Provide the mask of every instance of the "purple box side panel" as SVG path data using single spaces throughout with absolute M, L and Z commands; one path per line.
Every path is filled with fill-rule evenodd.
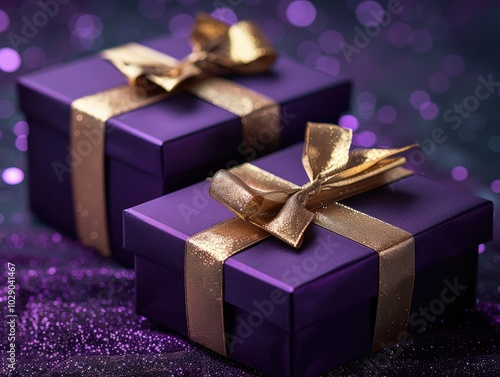
M 293 250 L 277 240 L 269 238 L 228 259 L 225 266 L 226 287 L 225 298 L 228 303 L 252 311 L 252 299 L 233 288 L 232 278 L 237 278 L 239 286 L 252 288 L 256 297 L 268 297 L 276 287 L 288 292 L 309 284 L 324 275 L 342 271 L 337 284 L 346 284 L 362 277 L 363 284 L 355 284 L 346 296 L 344 289 L 331 284 L 330 289 L 312 289 L 315 293 L 301 294 L 300 288 L 294 295 L 295 304 L 292 328 L 298 329 L 320 320 L 335 310 L 376 295 L 378 276 L 376 257 L 372 250 L 313 225 L 307 232 L 301 251 Z M 420 176 L 413 176 L 395 183 L 345 201 L 354 208 L 412 232 L 416 238 L 417 253 L 416 260 L 418 269 L 461 253 L 466 248 L 475 247 L 491 235 L 491 203 L 439 184 Z M 185 238 L 233 216 L 221 205 L 208 197 L 208 181 L 200 183 L 134 208 L 132 212 L 139 215 L 154 228 L 159 223 L 166 232 L 176 232 Z M 301 166 L 289 163 L 299 159 L 302 148 L 298 145 L 259 160 L 255 164 L 300 184 L 306 180 Z M 184 265 L 182 257 L 172 258 L 167 261 L 159 250 L 152 248 L 134 252 L 163 265 L 167 263 L 174 271 L 181 271 Z M 282 321 L 282 316 L 290 315 L 277 310 L 269 320 L 286 329 L 291 323 Z M 129 237 L 141 238 L 139 234 L 131 227 Z M 329 307 L 328 302 L 336 301 L 336 307 Z M 455 242 L 449 242 L 449 238 L 455 238 Z M 365 200 L 365 195 L 370 196 L 370 200 Z M 408 213 L 412 214 L 410 222 Z M 256 281 L 267 283 L 262 285 Z
M 71 177 L 67 169 L 66 154 L 67 136 L 53 131 L 28 117 L 28 121 L 31 125 L 28 137 L 29 148 L 28 153 L 29 201 L 30 209 L 40 218 L 68 235 L 75 237 L 76 233 L 75 221 L 71 188 Z M 53 170 L 53 166 L 57 167 L 57 172 Z
M 108 223 L 111 246 L 113 257 L 119 262 L 126 266 L 133 266 L 134 258 L 133 253 L 123 249 L 123 209 L 128 208 L 158 197 L 164 193 L 164 181 L 160 178 L 146 173 L 118 160 L 107 157 L 106 160 L 108 175 L 107 176 L 107 189 Z

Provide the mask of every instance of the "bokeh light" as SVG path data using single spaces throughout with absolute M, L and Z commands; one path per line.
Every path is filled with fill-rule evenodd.
M 500 194 L 500 179 L 493 181 L 490 186 L 491 190 L 495 193 Z
M 439 114 L 439 108 L 436 103 L 429 101 L 425 101 L 420 105 L 419 109 L 420 115 L 423 119 L 428 120 L 432 120 L 436 118 Z
M 302 61 L 307 65 L 315 65 L 317 60 L 322 56 L 320 47 L 315 41 L 307 40 L 300 43 L 297 48 L 297 54 Z
M 1 33 L 7 30 L 9 26 L 10 22 L 9 18 L 6 12 L 1 9 L 0 10 L 0 33 Z
M 390 43 L 396 47 L 402 48 L 407 46 L 409 42 L 412 31 L 411 27 L 407 24 L 403 22 L 399 21 L 388 26 L 387 32 L 387 36 Z
M 394 107 L 385 105 L 387 106 L 382 106 L 377 112 L 377 118 L 381 123 L 385 124 L 389 124 L 395 121 L 396 117 L 397 117 L 397 113 Z
M 432 35 L 426 30 L 416 30 L 411 34 L 409 39 L 409 43 L 411 47 L 415 52 L 420 53 L 426 52 L 432 48 L 433 42 Z
M 9 118 L 13 115 L 15 110 L 14 106 L 10 101 L 4 100 L 0 100 L 0 119 L 5 119 Z
M 450 85 L 450 81 L 448 77 L 448 76 L 443 73 L 439 72 L 437 72 L 432 75 L 429 79 L 428 84 L 430 89 L 435 93 L 443 93 L 447 91 L 449 89 Z
M 454 54 L 452 54 L 447 56 L 443 59 L 442 66 L 443 69 L 446 74 L 453 77 L 458 76 L 460 76 L 465 70 L 465 65 L 466 65 L 464 60 L 461 56 Z
M 455 166 L 451 171 L 451 175 L 454 180 L 459 181 L 463 181 L 467 179 L 469 174 L 467 169 L 463 166 L 462 166 L 458 165 L 460 166 Z
M 236 14 L 232 9 L 224 7 L 219 7 L 210 13 L 215 18 L 228 24 L 233 24 L 237 22 L 238 18 Z
M 341 51 L 341 45 L 344 41 L 344 38 L 341 33 L 335 30 L 327 30 L 322 32 L 320 36 L 318 41 L 321 48 L 324 52 L 333 54 Z
M 413 108 L 418 110 L 425 103 L 429 102 L 430 100 L 428 93 L 422 90 L 417 90 L 413 92 L 412 92 L 410 96 L 409 101 L 411 105 Z
M 356 8 L 356 17 L 361 24 L 365 26 L 374 26 L 379 25 L 382 20 L 382 18 L 378 15 L 382 14 L 383 10 L 382 6 L 376 1 L 362 1 Z
M 359 123 L 358 119 L 354 116 L 350 114 L 345 114 L 339 118 L 339 126 L 350 129 L 354 131 L 356 131 L 359 127 Z
M 181 13 L 173 16 L 169 22 L 169 29 L 171 34 L 176 37 L 180 38 L 184 38 L 189 36 L 192 30 L 194 22 L 193 18 L 187 14 Z
M 91 14 L 79 14 L 74 20 L 72 24 L 72 31 L 73 35 L 77 36 L 84 39 L 89 39 L 94 40 L 100 36 L 103 29 L 103 25 L 99 17 Z
M 19 69 L 21 62 L 21 58 L 18 52 L 10 47 L 5 47 L 0 49 L 0 70 L 7 72 L 13 72 Z
M 27 122 L 25 121 L 18 121 L 20 122 L 16 122 L 13 128 L 13 132 L 18 136 L 25 136 L 29 134 L 29 126 Z
M 20 169 L 16 167 L 10 167 L 2 171 L 2 178 L 5 183 L 9 185 L 16 185 L 21 183 L 24 179 L 24 172 Z
M 334 57 L 332 56 L 322 56 L 317 59 L 315 66 L 316 68 L 317 69 L 323 72 L 336 76 L 339 74 L 340 70 L 340 64 L 338 60 Z
M 300 27 L 306 27 L 312 24 L 315 20 L 317 11 L 314 5 L 310 1 L 302 0 L 292 1 L 287 7 L 286 10 L 286 14 L 287 18 L 291 24 Z
M 366 111 L 371 110 L 375 107 L 376 103 L 376 98 L 374 94 L 370 92 L 363 92 L 358 95 L 357 100 L 358 107 L 362 110 Z
M 495 135 L 490 138 L 488 144 L 489 148 L 494 152 L 500 152 L 500 137 L 499 135 Z
M 362 147 L 368 148 L 373 146 L 376 144 L 377 138 L 374 132 L 368 130 L 366 131 L 360 132 L 357 136 L 357 144 Z
M 79 13 L 72 17 L 69 22 L 69 27 L 72 33 L 71 44 L 77 50 L 95 50 L 101 47 L 103 43 L 102 30 L 103 32 L 103 24 L 100 18 L 96 15 Z
M 43 66 L 47 58 L 46 54 L 44 50 L 37 46 L 30 46 L 24 51 L 23 56 L 23 61 L 26 66 L 32 69 L 35 69 Z
M 156 19 L 162 17 L 165 11 L 165 3 L 161 1 L 140 0 L 138 4 L 138 9 L 141 14 L 146 18 L 151 19 Z
M 483 252 L 487 249 L 486 248 L 485 244 L 480 244 L 478 247 L 478 253 L 480 254 L 485 253 Z

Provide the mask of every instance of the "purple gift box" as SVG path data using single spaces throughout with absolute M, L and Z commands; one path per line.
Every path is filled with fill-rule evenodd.
M 177 94 L 158 103 L 110 119 L 107 123 L 105 154 L 108 225 L 113 258 L 130 266 L 133 262 L 133 255 L 122 249 L 122 213 L 124 209 L 155 198 L 173 190 L 201 180 L 217 169 L 226 167 L 230 163 L 235 165 L 253 157 L 251 151 L 237 152 L 242 142 L 242 125 L 238 116 L 188 94 Z M 18 83 L 20 105 L 30 125 L 28 144 L 30 205 L 33 212 L 47 222 L 70 235 L 76 234 L 69 162 L 76 163 L 82 158 L 82 152 L 69 147 L 70 106 L 73 100 L 124 84 L 127 78 L 98 54 L 78 61 L 21 77 Z M 272 98 L 281 105 L 281 146 L 290 145 L 302 139 L 306 120 L 335 121 L 349 106 L 350 84 L 301 65 L 281 55 L 269 73 L 249 76 L 231 76 L 231 80 Z M 187 39 L 159 38 L 143 43 L 147 46 L 176 58 L 181 58 L 192 52 Z
M 371 352 L 378 288 L 378 255 L 369 248 L 313 224 L 307 229 L 303 245 L 298 251 L 275 238 L 271 237 L 227 259 L 224 266 L 224 313 L 228 356 L 272 376 L 315 376 Z M 440 316 L 455 309 L 472 305 L 474 301 L 478 245 L 491 238 L 493 210 L 491 202 L 443 185 L 419 175 L 413 175 L 396 182 L 342 201 L 348 206 L 410 232 L 415 238 L 415 281 L 408 332 L 401 337 L 401 347 L 409 344 L 413 335 L 422 331 Z M 184 279 L 185 242 L 189 237 L 236 215 L 208 196 L 209 181 L 204 181 L 124 211 L 124 247 L 135 254 L 137 297 L 137 312 L 187 337 Z M 298 144 L 255 161 L 255 165 L 298 185 L 309 181 L 301 165 L 302 144 Z M 374 365 L 367 365 L 367 374 L 373 373 Z M 388 358 L 383 349 L 378 355 Z

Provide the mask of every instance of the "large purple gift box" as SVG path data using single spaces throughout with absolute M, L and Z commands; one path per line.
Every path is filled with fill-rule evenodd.
M 247 151 L 240 155 L 237 150 L 242 141 L 242 125 L 238 116 L 188 94 L 177 94 L 158 103 L 109 119 L 107 126 L 105 152 L 108 225 L 110 234 L 112 255 L 119 261 L 129 265 L 133 263 L 133 255 L 122 250 L 122 213 L 124 209 L 155 198 L 173 190 L 203 179 L 216 169 L 226 167 L 227 163 L 237 164 L 253 156 Z M 79 152 L 71 149 L 69 143 L 70 105 L 76 99 L 125 84 L 127 79 L 103 57 L 96 55 L 74 62 L 21 77 L 18 84 L 20 105 L 30 125 L 28 158 L 29 164 L 30 206 L 34 213 L 44 220 L 68 234 L 76 235 L 69 162 L 78 163 Z M 306 120 L 335 121 L 349 106 L 350 84 L 301 65 L 281 55 L 269 73 L 249 76 L 234 76 L 229 79 L 277 101 L 281 106 L 282 129 L 281 146 L 286 146 L 301 140 Z M 189 54 L 191 49 L 187 39 L 159 38 L 143 43 L 149 47 L 179 59 Z
M 271 237 L 229 258 L 224 265 L 224 310 L 228 356 L 272 376 L 314 376 L 371 352 L 378 287 L 378 256 L 373 250 L 313 224 L 307 230 L 302 247 L 297 251 L 276 238 Z M 408 334 L 402 334 L 401 347 L 407 346 L 414 334 L 422 331 L 434 322 L 436 318 L 452 310 L 470 305 L 474 302 L 478 245 L 491 238 L 492 220 L 492 203 L 435 182 L 423 176 L 414 175 L 341 202 L 348 206 L 410 232 L 415 238 L 415 280 Z M 189 237 L 235 215 L 208 195 L 209 181 L 204 181 L 127 210 L 124 214 L 124 247 L 135 254 L 137 289 L 137 312 L 187 337 L 184 279 L 185 242 Z M 299 185 L 309 181 L 301 165 L 302 144 L 298 144 L 253 162 L 259 167 Z M 373 374 L 374 365 L 367 365 L 367 374 Z M 381 351 L 380 358 L 390 356 Z M 206 313 L 208 323 L 211 314 Z

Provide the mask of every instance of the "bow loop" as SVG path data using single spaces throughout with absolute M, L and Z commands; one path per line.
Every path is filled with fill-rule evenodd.
M 264 72 L 270 68 L 276 59 L 276 52 L 260 31 L 257 25 L 248 21 L 241 21 L 230 26 L 206 14 L 199 14 L 197 18 L 191 36 L 191 40 L 194 51 L 182 60 L 160 58 L 154 61 L 136 54 L 129 53 L 123 48 L 112 49 L 105 52 L 104 57 L 108 60 L 127 77 L 132 85 L 147 87 L 152 83 L 168 92 L 173 91 L 188 79 L 204 75 L 226 75 L 231 73 L 246 74 L 255 74 Z
M 349 196 L 355 195 L 367 190 L 384 184 L 384 174 L 389 174 L 406 162 L 404 157 L 392 157 L 416 146 L 412 145 L 396 149 L 362 149 L 349 152 L 352 136 L 352 131 L 334 125 L 308 122 L 306 130 L 306 135 L 302 159 L 303 165 L 311 181 L 300 187 L 281 189 L 278 177 L 273 177 L 273 182 L 268 182 L 250 171 L 244 164 L 242 168 L 235 168 L 230 172 L 223 170 L 216 173 L 210 187 L 210 195 L 245 220 L 261 228 L 294 247 L 300 247 L 306 229 L 315 219 L 315 210 L 325 205 Z

